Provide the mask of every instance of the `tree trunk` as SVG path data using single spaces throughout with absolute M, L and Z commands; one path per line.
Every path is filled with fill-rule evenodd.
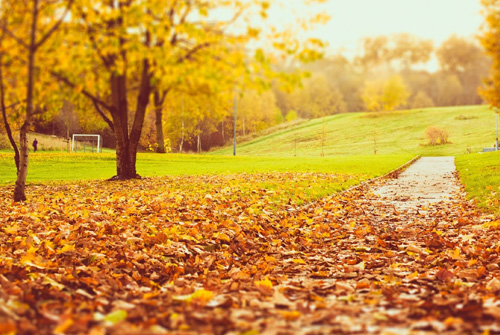
M 137 150 L 143 126 L 146 110 L 149 103 L 149 97 L 151 93 L 149 64 L 145 59 L 143 66 L 141 81 L 133 125 L 129 136 L 128 121 L 127 88 L 125 75 L 113 75 L 111 78 L 111 93 L 113 108 L 111 112 L 113 119 L 114 131 L 116 139 L 116 153 L 117 175 L 111 179 L 123 180 L 137 178 L 141 177 L 137 174 L 136 165 Z
M 224 123 L 224 119 L 222 119 L 221 133 L 223 142 L 224 145 L 225 143 L 225 138 Z
M 200 154 L 201 152 L 201 131 L 202 130 L 198 129 L 197 140 L 197 153 Z
M 181 140 L 179 150 L 180 153 L 184 152 L 183 151 L 184 135 L 184 119 L 182 119 L 181 130 Z
M 133 164 L 133 169 L 135 174 L 136 175 L 132 178 L 139 177 L 136 172 L 136 159 L 138 146 L 140 139 L 144 123 L 147 107 L 149 103 L 149 98 L 151 94 L 152 89 L 151 84 L 151 76 L 149 64 L 148 60 L 144 60 L 142 70 L 141 81 L 134 120 L 129 139 L 130 144 L 129 153 L 131 163 Z
M 29 149 L 27 136 L 30 126 L 27 120 L 23 125 L 20 130 L 20 147 L 19 168 L 15 185 L 14 192 L 14 202 L 26 201 L 25 189 L 26 179 L 27 179 L 28 167 Z
M 154 91 L 154 102 L 155 116 L 156 136 L 156 140 L 157 144 L 156 151 L 158 153 L 166 153 L 165 146 L 163 128 L 162 119 L 162 115 L 163 107 L 162 109 L 163 102 L 158 91 Z
M 116 157 L 117 175 L 111 179 L 131 179 L 137 176 L 135 164 L 135 160 L 132 160 L 128 131 L 128 117 L 127 92 L 126 79 L 125 75 L 114 74 L 111 78 L 111 96 L 113 108 L 111 112 L 113 120 L 114 130 L 116 141 Z
M 28 163 L 29 149 L 28 145 L 27 134 L 32 124 L 32 120 L 34 111 L 34 78 L 35 64 L 36 42 L 36 34 L 38 15 L 38 0 L 33 0 L 33 13 L 31 29 L 30 44 L 28 52 L 28 76 L 27 87 L 26 110 L 26 116 L 25 121 L 20 130 L 20 147 L 19 168 L 14 190 L 14 202 L 26 201 L 25 188 L 28 170 Z

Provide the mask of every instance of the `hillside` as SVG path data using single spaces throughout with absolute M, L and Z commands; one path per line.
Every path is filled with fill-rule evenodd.
M 375 150 L 379 154 L 396 154 L 407 153 L 433 156 L 446 155 L 456 155 L 481 151 L 483 147 L 492 147 L 495 140 L 495 115 L 487 106 L 463 106 L 461 107 L 432 108 L 391 112 L 337 114 L 332 116 L 308 121 L 299 125 L 260 137 L 245 143 L 239 143 L 237 147 L 237 155 L 262 156 L 321 156 L 323 151 L 325 156 L 336 155 L 360 155 L 373 154 Z M 435 126 L 446 130 L 449 134 L 449 143 L 445 145 L 430 146 L 425 135 L 425 129 L 430 126 Z M 211 154 L 232 155 L 232 146 L 211 152 Z

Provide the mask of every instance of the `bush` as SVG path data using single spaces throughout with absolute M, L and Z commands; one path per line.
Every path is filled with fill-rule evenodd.
M 437 127 L 431 126 L 426 129 L 425 133 L 430 145 L 437 145 L 444 144 L 448 143 L 448 138 L 449 136 L 447 131 Z

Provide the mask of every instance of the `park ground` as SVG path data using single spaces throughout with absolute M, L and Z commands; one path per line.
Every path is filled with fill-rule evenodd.
M 114 173 L 113 155 L 72 155 L 42 152 L 32 156 L 26 204 L 12 204 L 12 153 L 0 154 L 0 334 L 281 334 L 302 332 L 306 334 L 330 333 L 343 334 L 498 334 L 500 278 L 496 278 L 498 270 L 498 209 L 500 188 L 499 155 L 495 153 L 456 155 L 456 167 L 468 195 L 445 205 L 429 206 L 413 216 L 376 203 L 372 190 L 395 177 L 397 173 L 346 191 L 349 187 L 388 173 L 416 156 L 408 153 L 313 157 L 232 157 L 140 154 L 138 168 L 144 179 L 116 183 L 103 180 Z

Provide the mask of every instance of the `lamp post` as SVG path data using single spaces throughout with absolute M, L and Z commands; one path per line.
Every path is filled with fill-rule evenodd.
M 233 148 L 233 156 L 236 156 L 236 136 L 237 118 L 237 96 L 236 91 L 235 89 L 234 104 L 234 129 Z
M 496 133 L 495 150 L 498 151 L 499 149 L 498 129 L 498 109 L 499 108 L 495 107 L 493 109 L 495 113 L 495 121 Z

